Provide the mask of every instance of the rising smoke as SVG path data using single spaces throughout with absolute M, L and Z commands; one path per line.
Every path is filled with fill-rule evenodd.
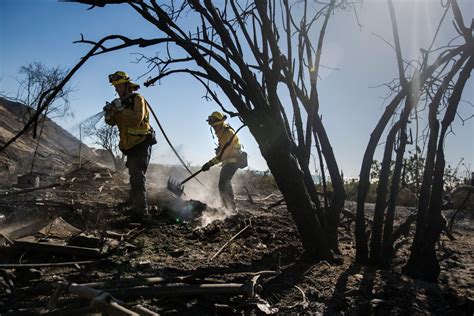
M 204 227 L 216 220 L 223 220 L 228 217 L 234 215 L 235 211 L 225 208 L 222 204 L 219 193 L 218 186 L 219 173 L 221 168 L 216 166 L 210 169 L 209 171 L 200 173 L 197 177 L 202 184 L 199 183 L 196 179 L 192 179 L 184 185 L 184 193 L 181 198 L 185 200 L 196 200 L 201 202 L 207 204 L 207 208 L 202 212 L 200 219 L 200 226 Z M 149 183 L 153 185 L 157 191 L 166 190 L 166 183 L 170 177 L 178 182 L 189 176 L 189 174 L 182 168 L 168 168 L 162 167 L 158 170 L 154 170 L 147 172 L 147 176 Z M 239 186 L 233 180 L 234 194 Z M 197 168 L 190 168 L 194 172 L 198 170 Z

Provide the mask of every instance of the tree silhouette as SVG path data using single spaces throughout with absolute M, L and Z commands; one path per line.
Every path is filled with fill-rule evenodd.
M 428 108 L 428 146 L 425 156 L 423 174 L 419 197 L 416 234 L 410 258 L 404 270 L 409 275 L 435 281 L 439 274 L 439 266 L 434 247 L 440 235 L 442 227 L 441 216 L 441 204 L 445 166 L 444 157 L 444 144 L 446 133 L 455 117 L 462 92 L 472 69 L 474 45 L 471 30 L 465 26 L 456 0 L 448 2 L 440 26 L 448 10 L 453 13 L 455 27 L 464 41 L 458 45 L 445 47 L 434 61 L 428 65 L 432 47 L 427 50 L 422 50 L 423 54 L 411 78 L 406 78 L 406 64 L 402 57 L 394 7 L 392 1 L 388 0 L 392 23 L 395 46 L 399 72 L 399 78 L 392 90 L 397 91 L 373 131 L 364 155 L 359 181 L 356 221 L 356 259 L 360 262 L 389 266 L 394 255 L 393 245 L 399 232 L 393 232 L 395 208 L 401 183 L 404 158 L 409 140 L 407 131 L 409 127 L 411 115 L 417 118 L 424 109 Z M 365 229 L 364 205 L 370 183 L 369 176 L 375 149 L 391 118 L 397 122 L 387 132 L 383 159 L 380 170 L 373 224 L 372 226 L 369 257 L 368 238 Z M 437 115 L 444 114 L 440 133 Z M 391 158 L 395 153 L 395 163 Z M 415 219 L 410 216 L 409 221 Z
M 110 153 L 114 163 L 115 170 L 123 170 L 125 167 L 125 157 L 120 151 L 118 146 L 119 140 L 119 135 L 118 130 L 116 126 L 111 126 L 106 124 L 102 124 L 96 128 L 93 138 L 97 141 L 95 143 L 103 148 Z
M 67 0 L 101 7 L 114 4 L 127 5 L 157 29 L 158 37 L 150 39 L 137 38 L 133 39 L 120 35 L 110 35 L 96 41 L 82 39 L 76 42 L 92 45 L 91 49 L 56 88 L 42 95 L 38 103 L 38 113 L 45 109 L 54 97 L 81 66 L 91 57 L 134 46 L 141 47 L 157 46 L 161 53 L 153 58 L 143 55 L 139 60 L 148 63 L 149 71 L 143 76 L 149 76 L 144 85 L 148 87 L 163 79 L 176 74 L 189 74 L 205 88 L 206 96 L 231 116 L 238 116 L 254 136 L 295 222 L 304 248 L 312 258 L 330 259 L 333 252 L 338 254 L 338 236 L 339 216 L 344 204 L 345 194 L 342 178 L 319 112 L 318 75 L 325 33 L 331 16 L 338 10 L 347 10 L 352 5 L 344 0 L 330 0 L 328 4 L 315 1 L 300 1 L 291 5 L 288 0 L 247 2 L 227 1 L 216 4 L 209 0 L 170 1 L 167 5 L 141 0 L 124 1 L 116 0 Z M 422 50 L 422 58 L 416 62 L 404 62 L 393 3 L 388 0 L 391 18 L 399 75 L 399 79 L 387 85 L 392 91 L 391 99 L 370 137 L 362 162 L 357 193 L 356 230 L 356 260 L 363 263 L 373 263 L 380 266 L 389 266 L 394 253 L 393 244 L 400 232 L 410 226 L 413 216 L 394 231 L 395 208 L 400 189 L 406 151 L 411 142 L 408 132 L 412 118 L 424 114 L 429 117 L 428 146 L 425 154 L 416 220 L 417 228 L 410 258 L 403 272 L 413 276 L 432 280 L 437 278 L 439 271 L 434 245 L 441 232 L 441 201 L 445 165 L 443 148 L 446 135 L 455 117 L 461 96 L 472 69 L 474 45 L 472 39 L 472 30 L 464 25 L 463 18 L 455 0 L 447 2 L 445 15 L 452 11 L 455 27 L 464 42 L 435 49 Z M 364 207 L 370 184 L 370 174 L 376 148 L 383 135 L 387 137 L 380 169 L 374 218 L 369 244 L 366 226 Z M 321 206 L 309 169 L 312 144 L 318 149 L 321 174 L 327 168 L 333 194 L 324 191 L 325 201 Z M 317 46 L 310 39 L 315 28 L 319 28 Z M 283 96 L 289 95 L 291 110 L 286 109 Z M 26 124 L 23 132 L 37 121 L 37 115 Z M 224 107 L 223 97 L 230 101 L 232 109 Z M 3 148 L 20 137 L 21 133 L 9 141 Z M 441 124 L 436 115 L 443 115 Z M 294 116 L 288 119 L 287 111 Z
M 132 46 L 144 47 L 158 45 L 164 53 L 159 57 L 141 57 L 150 65 L 146 87 L 164 78 L 179 73 L 189 74 L 205 87 L 207 97 L 214 100 L 228 115 L 238 116 L 254 136 L 284 198 L 295 222 L 304 248 L 312 258 L 332 258 L 331 250 L 339 254 L 337 232 L 339 217 L 345 198 L 344 186 L 334 154 L 320 116 L 317 83 L 324 38 L 329 19 L 336 10 L 346 10 L 351 7 L 345 0 L 332 0 L 327 4 L 310 1 L 301 1 L 296 5 L 292 5 L 286 0 L 277 3 L 273 1 L 259 1 L 242 4 L 236 1 L 226 1 L 215 6 L 213 2 L 208 0 L 202 2 L 194 0 L 179 2 L 170 1 L 168 5 L 158 4 L 156 0 L 146 1 L 81 1 L 76 2 L 97 6 L 125 3 L 159 30 L 159 37 L 151 39 L 137 38 L 133 39 L 120 35 L 111 35 L 96 41 L 82 39 L 77 42 L 94 45 L 92 49 L 70 72 L 65 82 L 91 57 Z M 313 140 L 317 145 L 326 165 L 333 188 L 331 199 L 321 207 L 309 169 L 310 156 Z M 291 124 L 286 114 L 282 95 L 290 95 L 293 119 Z M 317 47 L 310 40 L 310 33 L 320 25 Z M 234 110 L 225 109 L 221 97 L 228 98 Z M 41 110 L 51 100 L 47 99 L 38 103 Z M 109 42 L 119 40 L 119 44 L 108 46 Z M 169 49 L 173 46 L 178 47 L 180 51 Z M 293 125 L 297 136 L 292 135 Z

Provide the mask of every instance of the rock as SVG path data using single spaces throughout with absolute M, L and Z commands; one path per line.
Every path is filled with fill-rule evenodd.
M 143 261 L 139 261 L 137 265 L 137 266 L 144 267 L 150 267 L 151 265 L 151 261 L 149 260 L 141 260 Z
M 259 310 L 265 314 L 269 315 L 278 313 L 279 309 L 275 307 L 271 307 L 269 303 L 265 302 L 266 303 L 257 303 L 256 305 Z
M 354 274 L 353 277 L 354 277 L 356 281 L 361 281 L 363 279 L 363 275 L 361 274 Z
M 373 308 L 375 308 L 386 304 L 386 301 L 381 299 L 372 299 L 370 302 L 370 306 Z

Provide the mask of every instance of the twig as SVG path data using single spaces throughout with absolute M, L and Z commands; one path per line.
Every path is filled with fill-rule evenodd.
M 136 227 L 132 229 L 123 236 L 121 237 L 128 237 L 130 234 L 138 229 L 137 227 Z
M 454 192 L 463 191 L 463 190 L 467 192 L 467 194 L 465 198 L 460 205 L 456 211 L 455 211 L 450 220 L 449 225 L 447 225 L 447 227 L 446 231 L 451 234 L 452 232 L 453 227 L 455 218 L 458 213 L 464 206 L 468 200 L 472 192 L 473 194 L 474 190 L 474 187 L 472 186 L 463 186 L 453 190 L 450 194 L 453 194 Z
M 244 188 L 245 189 L 248 196 L 248 200 L 251 204 L 255 204 L 253 200 L 247 187 L 245 185 Z
M 141 315 L 160 315 L 156 313 L 141 305 L 136 305 L 132 307 L 131 310 L 136 312 L 140 314 Z
M 14 242 L 4 234 L 2 233 L 0 233 L 0 237 L 3 237 L 10 245 L 14 245 Z
M 221 253 L 225 247 L 229 244 L 242 233 L 250 227 L 252 225 L 246 225 L 246 226 L 231 238 L 208 260 L 211 261 Z
M 299 287 L 295 285 L 293 286 L 300 291 L 302 295 L 303 299 L 302 302 L 295 303 L 294 305 L 288 307 L 288 309 L 291 309 L 297 306 L 302 306 L 304 308 L 308 307 L 308 301 L 306 296 L 303 290 Z
M 285 201 L 285 199 L 283 198 L 274 203 L 269 206 L 268 209 L 270 209 L 279 205 Z
M 260 200 L 259 201 L 261 202 L 271 198 L 272 197 L 277 197 L 278 195 L 273 193 L 267 196 L 268 197 L 263 198 Z

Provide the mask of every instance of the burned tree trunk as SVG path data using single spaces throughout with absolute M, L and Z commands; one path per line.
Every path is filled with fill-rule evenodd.
M 393 255 L 392 250 L 395 239 L 392 234 L 394 222 L 396 206 L 399 190 L 400 180 L 401 182 L 400 175 L 401 171 L 403 162 L 403 154 L 407 140 L 407 135 L 405 130 L 402 130 L 400 137 L 400 145 L 399 152 L 397 152 L 397 157 L 395 165 L 392 179 L 390 187 L 390 195 L 387 206 L 387 211 L 384 223 L 383 232 L 383 243 L 380 250 L 381 252 L 381 256 L 379 259 L 378 264 L 386 268 L 390 266 L 392 259 Z
M 395 131 L 400 130 L 398 147 L 395 151 L 396 157 L 391 181 L 389 205 L 390 217 L 386 219 L 385 224 L 391 225 L 389 219 L 394 216 L 395 208 L 395 203 L 398 196 L 403 163 L 403 158 L 405 153 L 407 141 L 407 135 L 406 131 L 410 112 L 411 112 L 418 102 L 420 93 L 419 87 L 417 81 L 412 81 L 408 87 L 409 92 L 405 102 L 405 106 L 400 116 L 400 120 L 396 124 L 389 133 L 387 139 L 379 182 L 377 190 L 377 198 L 372 229 L 370 261 L 375 264 L 382 265 L 383 261 L 382 254 L 382 238 L 383 218 L 387 203 L 386 199 L 391 161 L 391 155 L 394 148 L 394 143 Z
M 356 229 L 355 233 L 356 245 L 356 261 L 362 263 L 368 263 L 369 257 L 368 245 L 367 244 L 368 239 L 366 231 L 365 210 L 365 202 L 370 185 L 370 171 L 372 164 L 375 151 L 379 140 L 386 126 L 398 105 L 402 101 L 406 94 L 406 90 L 404 88 L 391 102 L 387 107 L 376 127 L 372 133 L 364 155 L 359 178 L 359 183 L 357 189 Z
M 430 106 L 429 124 L 430 130 L 427 159 L 425 167 L 418 211 L 416 231 L 409 260 L 403 269 L 404 273 L 413 277 L 434 281 L 438 278 L 440 271 L 439 264 L 434 247 L 440 236 L 441 228 L 441 201 L 443 189 L 443 181 L 445 160 L 444 159 L 444 143 L 447 130 L 455 117 L 462 93 L 473 67 L 473 46 L 472 29 L 465 26 L 456 0 L 451 2 L 456 27 L 460 35 L 464 37 L 466 44 L 459 48 L 463 48 L 461 56 L 449 73 L 444 79 Z M 439 105 L 451 81 L 468 57 L 468 62 L 461 71 L 448 101 L 448 105 L 442 123 L 441 133 L 438 140 L 439 123 L 436 117 Z
M 434 166 L 434 170 L 428 209 L 427 216 L 419 215 L 417 219 L 423 221 L 417 224 L 417 230 L 410 257 L 407 263 L 403 269 L 404 273 L 413 277 L 430 281 L 434 281 L 438 278 L 440 271 L 439 263 L 436 255 L 435 244 L 439 238 L 442 230 L 441 221 L 441 212 L 442 196 L 444 183 L 443 179 L 444 175 L 445 160 L 444 155 L 444 144 L 446 133 L 449 127 L 454 120 L 463 90 L 473 68 L 474 64 L 474 60 L 472 50 L 468 53 L 470 58 L 462 70 L 452 92 L 445 115 L 441 123 L 442 127 L 438 142 L 436 153 L 436 162 Z M 425 170 L 428 177 L 431 172 L 429 170 Z M 436 124 L 433 124 L 434 133 L 436 130 Z M 429 199 L 425 196 L 426 199 L 424 203 Z
M 402 171 L 408 136 L 406 131 L 410 114 L 412 109 L 416 109 L 416 104 L 419 102 L 420 90 L 416 81 L 412 81 L 409 86 L 409 91 L 406 101 L 405 107 L 401 115 L 399 123 L 400 132 L 398 148 L 395 150 L 396 156 L 390 188 L 390 194 L 388 204 L 387 215 L 384 230 L 393 228 L 393 223 L 395 212 L 396 203 L 399 193 Z M 377 235 L 371 239 L 376 242 L 372 244 L 373 254 L 371 251 L 371 258 L 372 262 L 380 266 L 382 266 L 388 262 L 388 258 L 382 257 L 382 231 L 383 209 L 382 211 L 382 217 L 378 217 L 376 223 L 376 217 L 377 213 L 374 214 L 373 230 L 376 230 Z M 386 150 L 393 151 L 393 144 L 386 144 Z M 383 208 L 387 207 L 387 203 L 385 202 L 386 196 L 381 197 L 377 196 L 377 199 L 384 199 L 384 203 Z M 387 187 L 388 183 L 386 181 L 383 186 Z M 377 223 L 378 227 L 375 226 Z
M 409 81 L 405 80 L 404 67 L 404 62 L 402 58 L 396 23 L 395 14 L 392 1 L 388 0 L 395 42 L 395 47 L 397 55 L 401 89 L 386 108 L 383 114 L 372 133 L 363 158 L 359 178 L 359 183 L 357 189 L 356 232 L 356 261 L 363 263 L 368 263 L 369 259 L 369 253 L 367 243 L 367 238 L 365 215 L 365 203 L 370 186 L 370 172 L 372 164 L 374 160 L 374 154 L 379 141 L 390 119 L 393 118 L 396 109 L 405 97 L 411 98 L 409 94 L 413 93 L 412 89 L 421 89 L 426 85 L 434 85 L 435 80 L 428 82 L 427 80 L 432 77 L 434 72 L 450 61 L 453 58 L 461 54 L 465 51 L 472 51 L 472 37 L 467 28 L 462 25 L 462 16 L 457 5 L 456 1 L 452 1 L 454 15 L 459 28 L 463 33 L 466 43 L 453 49 L 447 50 L 438 56 L 438 57 L 430 66 L 426 66 L 428 54 L 425 54 L 420 73 L 416 75 Z M 398 194 L 398 186 L 399 176 L 392 180 L 391 194 L 388 213 L 389 215 L 384 240 L 386 250 L 392 246 L 394 240 L 391 234 L 392 228 L 390 223 L 394 215 L 395 204 Z M 400 153 L 397 157 L 399 169 L 403 161 L 403 155 Z M 378 226 L 376 233 L 379 234 L 380 220 L 380 213 L 378 213 L 376 221 Z M 378 239 L 375 239 L 373 249 L 379 249 L 378 243 Z M 410 114 L 406 111 L 405 115 Z
M 379 264 L 382 259 L 380 251 L 381 243 L 381 237 L 383 225 L 383 219 L 385 210 L 387 206 L 387 202 L 386 198 L 387 194 L 387 188 L 390 175 L 391 161 L 392 153 L 394 146 L 396 135 L 401 124 L 396 123 L 392 128 L 386 139 L 386 146 L 384 150 L 384 156 L 382 161 L 381 168 L 377 190 L 377 196 L 375 206 L 373 223 L 371 236 L 370 255 L 371 263 L 375 264 Z
M 456 63 L 445 77 L 429 106 L 429 115 L 428 113 L 430 135 L 429 136 L 424 171 L 419 198 L 417 217 L 417 225 L 415 237 L 415 243 L 422 236 L 424 236 L 424 224 L 428 205 L 433 176 L 434 163 L 436 152 L 436 143 L 439 132 L 439 123 L 436 117 L 439 105 L 443 96 L 447 90 L 452 79 L 459 70 L 466 60 L 467 56 L 463 55 Z M 384 266 L 388 267 L 391 263 L 393 255 L 393 245 L 396 239 L 393 235 L 393 224 L 396 202 L 396 197 L 391 197 L 389 203 L 384 230 L 383 243 L 383 248 Z
M 330 207 L 325 212 L 327 224 L 326 231 L 330 247 L 336 254 L 340 254 L 338 238 L 338 230 L 340 219 L 340 214 L 344 206 L 346 195 L 343 180 L 340 174 L 336 159 L 329 140 L 323 125 L 319 117 L 315 115 L 314 118 L 314 124 L 321 146 L 323 155 L 324 155 L 331 178 L 333 187 L 333 193 Z
M 330 253 L 327 239 L 320 223 L 313 208 L 304 181 L 304 177 L 303 173 L 299 167 L 296 157 L 290 153 L 292 144 L 287 134 L 279 126 L 281 123 L 263 113 L 258 113 L 258 115 L 251 116 L 247 122 L 246 122 L 259 145 L 261 152 L 267 163 L 276 181 L 278 186 L 284 197 L 288 208 L 295 222 L 304 247 L 315 259 L 326 259 L 330 258 Z M 254 120 L 256 116 L 260 119 L 258 121 Z M 263 117 L 265 123 L 262 124 Z

